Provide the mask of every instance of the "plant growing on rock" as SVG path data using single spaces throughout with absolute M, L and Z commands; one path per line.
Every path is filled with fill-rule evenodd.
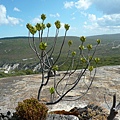
M 76 87 L 79 87 L 78 95 L 77 97 L 73 97 L 73 99 L 67 99 L 68 100 L 75 100 L 79 99 L 87 93 L 91 86 L 93 82 L 93 81 L 96 71 L 95 66 L 96 68 L 98 61 L 99 63 L 99 58 L 94 58 L 95 53 L 97 48 L 100 43 L 100 41 L 98 38 L 96 44 L 94 47 L 91 43 L 86 46 L 84 44 L 86 41 L 86 37 L 82 36 L 81 38 L 80 36 L 80 43 L 78 47 L 77 51 L 75 51 L 71 50 L 71 46 L 74 44 L 73 40 L 68 40 L 67 42 L 68 48 L 68 52 L 66 53 L 66 57 L 64 62 L 63 63 L 59 63 L 63 50 L 66 45 L 66 39 L 67 33 L 70 27 L 70 25 L 65 23 L 64 28 L 65 30 L 63 39 L 61 43 L 62 44 L 57 45 L 59 34 L 59 32 L 61 27 L 61 23 L 58 19 L 55 23 L 56 31 L 54 39 L 52 45 L 49 44 L 49 32 L 51 25 L 50 23 L 44 24 L 47 15 L 43 14 L 41 16 L 42 22 L 38 23 L 34 26 L 28 23 L 26 26 L 28 28 L 29 32 L 28 38 L 29 44 L 31 48 L 35 53 L 39 60 L 40 65 L 41 69 L 40 69 L 42 76 L 39 91 L 38 89 L 38 94 L 37 99 L 40 100 L 42 92 L 44 92 L 43 88 L 49 84 L 50 81 L 52 84 L 51 88 L 47 91 L 50 92 L 50 96 L 47 97 L 51 97 L 52 94 L 52 100 L 48 99 L 49 101 L 45 103 L 48 104 L 54 104 L 58 102 L 63 99 L 66 99 L 66 96 L 67 95 L 71 92 L 73 92 Z M 62 65 L 63 67 L 66 63 L 70 63 L 67 68 L 65 72 L 58 75 L 56 72 L 57 71 L 61 68 Z M 88 70 L 90 74 L 89 80 L 86 81 L 83 77 L 86 73 Z M 35 35 L 38 31 L 39 39 L 39 46 L 37 43 L 35 37 Z M 45 32 L 47 29 L 47 33 L 46 37 L 42 37 Z M 77 70 L 81 65 L 82 69 L 78 71 Z M 56 49 L 60 49 L 58 53 L 56 53 Z M 93 60 L 95 62 L 94 66 L 90 63 L 92 62 L 93 64 Z M 84 54 L 84 51 L 87 51 L 87 54 Z M 30 35 L 32 35 L 32 40 L 30 36 Z M 76 79 L 74 76 L 75 73 Z M 81 87 L 82 87 L 84 88 L 82 90 Z M 45 76 L 47 73 L 47 77 Z
M 16 113 L 15 114 L 22 120 L 45 120 L 46 118 L 48 109 L 45 104 L 41 103 L 39 103 L 37 99 L 33 98 L 29 99 L 27 99 L 22 102 L 20 102 L 18 103 L 18 107 L 16 107 Z

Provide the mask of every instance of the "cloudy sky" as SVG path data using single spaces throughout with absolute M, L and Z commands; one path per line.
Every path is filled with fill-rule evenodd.
M 70 30 L 69 30 L 67 35 L 74 36 L 78 36 L 78 37 L 82 35 L 87 36 L 105 34 L 109 34 L 120 33 L 120 0 L 0 0 L 0 38 L 4 37 L 23 36 L 27 36 L 28 30 L 27 32 L 26 25 L 28 23 L 32 23 L 30 24 L 34 25 L 38 22 L 41 22 L 40 17 L 42 13 L 46 14 L 47 18 L 45 22 L 46 23 L 50 22 L 52 25 L 50 33 L 50 36 L 54 36 L 55 32 L 55 28 L 54 23 L 56 20 L 60 20 L 62 25 L 66 24 L 64 23 L 70 24 Z M 60 36 L 64 35 L 64 31 L 63 26 L 60 31 Z

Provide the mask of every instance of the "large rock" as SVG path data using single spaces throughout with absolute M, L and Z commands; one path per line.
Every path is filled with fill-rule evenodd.
M 55 114 L 48 114 L 47 119 L 45 120 L 79 120 L 79 118 L 75 116 L 71 115 L 67 115 Z

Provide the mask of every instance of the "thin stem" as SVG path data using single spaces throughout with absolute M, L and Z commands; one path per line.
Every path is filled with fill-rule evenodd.
M 46 42 L 48 42 L 49 30 L 49 28 L 48 28 L 46 40 Z
M 75 87 L 78 83 L 82 76 L 83 75 L 79 76 L 78 77 L 76 83 L 68 90 L 63 94 L 56 100 L 53 102 L 47 102 L 46 105 L 55 104 L 59 102 L 59 101 L 63 99 L 64 96 L 65 98 L 65 95 L 73 89 L 75 88 Z M 88 67 L 89 66 L 87 66 L 83 73 L 81 74 L 85 74 L 84 73 Z
M 53 67 L 59 59 L 60 58 L 63 47 L 63 45 L 64 45 L 67 32 L 66 30 L 65 33 L 63 41 L 61 46 L 60 49 L 58 56 L 53 64 Z

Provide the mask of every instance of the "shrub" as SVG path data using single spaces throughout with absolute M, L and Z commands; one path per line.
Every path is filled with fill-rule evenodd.
M 22 120 L 45 120 L 46 118 L 48 109 L 46 105 L 42 103 L 39 103 L 37 99 L 33 98 L 29 99 L 27 99 L 22 102 L 19 102 L 17 107 L 16 108 L 16 115 Z
M 41 73 L 41 79 L 40 87 L 39 87 L 37 99 L 41 101 L 41 95 L 44 90 L 42 92 L 43 87 L 47 86 L 51 78 L 52 77 L 54 78 L 54 82 L 52 84 L 52 88 L 49 93 L 53 93 L 55 89 L 55 91 L 54 95 L 52 94 L 51 95 L 52 101 L 50 98 L 46 103 L 47 105 L 54 104 L 58 103 L 60 101 L 69 93 L 80 85 L 83 86 L 82 82 L 81 84 L 82 75 L 83 77 L 88 69 L 90 73 L 89 82 L 90 83 L 85 84 L 86 87 L 84 92 L 81 92 L 79 96 L 77 98 L 75 97 L 71 97 L 71 100 L 76 100 L 81 98 L 87 93 L 91 86 L 94 79 L 94 78 L 96 71 L 97 64 L 100 59 L 96 57 L 94 62 L 95 62 L 93 67 L 92 61 L 94 60 L 94 56 L 97 48 L 100 43 L 100 41 L 98 38 L 95 45 L 90 44 L 86 45 L 86 37 L 82 35 L 79 39 L 79 42 L 76 47 L 77 47 L 76 51 L 75 52 L 75 47 L 72 47 L 73 41 L 71 40 L 67 40 L 67 33 L 70 27 L 70 25 L 68 24 L 64 24 L 64 33 L 63 37 L 60 37 L 60 41 L 58 40 L 60 29 L 62 25 L 60 21 L 59 20 L 55 21 L 54 25 L 56 30 L 54 39 L 53 37 L 52 40 L 52 44 L 50 43 L 49 45 L 49 32 L 51 25 L 50 23 L 44 23 L 46 16 L 47 15 L 43 14 L 41 16 L 41 23 L 38 23 L 34 26 L 29 23 L 25 24 L 28 30 L 28 40 L 30 48 L 33 50 L 39 60 L 39 66 L 40 66 L 39 70 Z M 66 70 L 65 75 L 61 76 L 58 79 L 58 74 L 56 74 L 56 71 L 62 70 L 63 72 L 63 68 Z M 78 69 L 80 68 L 83 70 L 80 70 L 73 82 L 70 83 L 69 79 L 73 79 L 73 76 L 77 69 Z M 38 33 L 38 41 L 35 40 L 35 34 Z M 47 34 L 46 37 L 43 37 L 45 30 L 47 30 Z M 90 74 L 93 70 L 94 74 Z M 63 84 L 65 81 L 65 84 L 61 86 L 62 82 Z M 66 54 L 64 54 L 64 51 L 67 51 Z M 45 74 L 47 74 L 47 77 L 45 77 Z M 53 74 L 51 77 L 51 73 L 53 73 Z M 64 56 L 64 59 L 61 57 Z M 85 53 L 83 52 L 86 51 Z

